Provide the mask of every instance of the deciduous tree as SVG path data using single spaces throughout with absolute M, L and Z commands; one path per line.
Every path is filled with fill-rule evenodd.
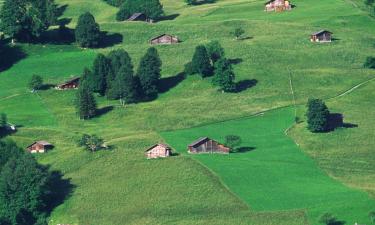
M 208 54 L 210 57 L 213 64 L 217 62 L 220 59 L 225 57 L 225 54 L 224 49 L 218 41 L 212 41 L 208 44 L 207 45 L 207 50 Z
M 79 17 L 75 32 L 75 37 L 78 44 L 82 47 L 88 47 L 90 48 L 99 46 L 101 37 L 101 34 L 99 24 L 96 23 L 94 17 L 91 13 L 87 12 L 86 12 Z
M 203 77 L 207 77 L 207 76 L 211 75 L 212 71 L 212 66 L 211 64 L 209 55 L 208 55 L 206 47 L 202 45 L 198 45 L 200 46 L 197 46 L 192 60 L 192 68 L 194 72 L 199 74 Z
M 92 152 L 94 152 L 100 150 L 102 147 L 103 149 L 103 143 L 104 143 L 103 139 L 98 137 L 99 136 L 93 135 L 84 134 L 78 142 L 78 144 L 80 147 L 84 147 L 88 150 Z
M 218 60 L 215 64 L 215 74 L 213 80 L 212 79 L 213 84 L 219 86 L 222 91 L 225 92 L 230 92 L 234 91 L 236 87 L 235 84 L 234 79 L 235 81 L 235 75 L 233 71 L 232 67 L 230 63 L 227 59 L 223 58 Z
M 40 90 L 42 88 L 43 84 L 43 80 L 41 76 L 37 75 L 33 75 L 30 80 L 28 84 L 28 87 L 32 90 Z

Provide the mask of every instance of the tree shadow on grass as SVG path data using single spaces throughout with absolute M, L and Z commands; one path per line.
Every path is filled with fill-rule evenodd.
M 355 128 L 359 126 L 357 124 L 347 123 L 344 122 L 344 116 L 340 113 L 330 113 L 329 117 L 328 118 L 328 125 L 327 132 L 329 132 L 333 131 L 338 128 Z
M 43 33 L 39 40 L 40 45 L 41 44 L 45 44 L 64 45 L 68 45 L 74 43 L 75 41 L 74 29 L 69 28 L 64 25 L 60 25 L 59 28 L 49 30 Z
M 211 4 L 217 2 L 217 0 L 198 0 L 194 5 L 194 6 L 206 4 Z
M 55 85 L 51 84 L 43 84 L 39 89 L 39 90 L 44 91 L 48 90 L 55 87 Z
M 329 225 L 344 225 L 347 223 L 344 221 L 340 221 L 336 220 L 331 222 L 330 221 Z
M 112 111 L 114 108 L 113 106 L 107 106 L 105 107 L 104 107 L 100 109 L 97 110 L 96 113 L 95 117 L 97 118 L 102 116 Z
M 165 93 L 169 91 L 170 90 L 175 87 L 185 79 L 185 75 L 183 72 L 176 75 L 176 76 L 164 78 L 160 79 L 158 85 L 158 92 L 161 93 Z
M 0 139 L 8 136 L 13 134 L 17 132 L 17 130 L 13 130 L 8 126 L 4 128 L 0 128 Z
M 123 42 L 123 35 L 122 35 L 118 33 L 113 33 L 109 34 L 108 32 L 104 31 L 102 32 L 101 33 L 101 42 L 99 46 L 101 48 L 113 47 L 114 45 L 119 44 Z
M 49 215 L 53 210 L 55 208 L 60 205 L 64 203 L 64 201 L 70 197 L 75 187 L 72 183 L 71 185 L 70 179 L 67 179 L 63 178 L 63 174 L 59 171 L 52 171 L 48 180 L 47 186 L 49 191 L 48 195 L 46 197 L 46 210 Z M 48 167 L 45 168 L 48 169 Z
M 2 46 L 0 50 L 0 72 L 4 71 L 10 68 L 15 64 L 21 60 L 27 57 L 27 54 L 23 51 L 21 47 L 17 46 L 12 46 L 8 45 L 7 41 L 0 41 Z
M 236 85 L 236 90 L 233 92 L 238 93 L 244 91 L 255 86 L 258 82 L 256 79 L 252 79 L 250 80 L 245 80 L 239 81 Z
M 228 62 L 233 65 L 235 65 L 239 64 L 243 62 L 243 59 L 239 58 L 235 58 L 233 59 L 228 59 Z
M 252 151 L 256 149 L 255 147 L 240 147 L 236 148 L 230 151 L 230 153 L 244 153 Z
M 170 20 L 174 20 L 179 16 L 181 15 L 179 14 L 170 14 L 172 15 L 167 15 L 162 17 L 157 20 L 158 22 L 163 21 Z

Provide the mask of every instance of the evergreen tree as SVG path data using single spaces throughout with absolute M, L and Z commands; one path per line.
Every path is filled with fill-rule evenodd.
M 136 102 L 137 98 L 137 88 L 133 70 L 133 66 L 130 61 L 128 62 L 122 66 L 116 75 L 116 80 L 115 78 L 114 84 L 116 96 L 120 101 L 121 104 L 123 105 Z
M 105 56 L 102 54 L 98 54 L 94 62 L 93 69 L 93 71 L 91 81 L 91 87 L 93 91 L 97 92 L 101 95 L 104 95 L 106 91 L 107 86 L 107 82 L 106 79 L 107 74 L 111 73 L 111 64 L 109 59 Z
M 151 99 L 157 97 L 158 93 L 158 84 L 159 80 L 161 77 L 161 69 L 162 63 L 156 48 L 152 48 L 154 47 L 148 49 L 147 53 L 141 59 L 137 73 L 138 79 L 139 77 L 140 88 L 143 96 L 147 99 Z
M 192 67 L 194 72 L 199 74 L 203 77 L 207 77 L 207 76 L 211 75 L 212 71 L 212 66 L 211 64 L 209 55 L 208 55 L 206 47 L 202 45 L 198 45 L 200 46 L 197 46 L 192 60 Z
M 119 96 L 116 96 L 117 92 L 116 88 L 113 84 L 116 78 L 116 76 L 119 72 L 120 68 L 130 62 L 131 64 L 131 59 L 129 55 L 126 51 L 122 49 L 117 49 L 119 50 L 114 50 L 109 53 L 108 58 L 110 62 L 111 67 L 109 72 L 108 73 L 106 78 L 107 88 L 107 97 L 110 99 L 115 99 Z
M 12 158 L 19 158 L 24 152 L 22 149 L 18 148 L 14 142 L 7 140 L 5 141 L 0 141 L 0 172 L 1 172 L 4 165 Z
M 49 174 L 43 167 L 39 166 L 34 158 L 29 154 L 22 154 L 16 158 L 14 157 L 10 158 L 3 167 L 0 174 L 0 217 L 13 224 L 31 225 L 36 224 L 46 224 L 45 211 L 44 197 L 47 193 L 47 185 Z
M 370 6 L 374 4 L 375 0 L 364 0 L 365 4 L 368 6 Z
M 5 113 L 1 113 L 0 116 L 0 130 L 6 128 L 7 126 L 7 117 Z
M 213 64 L 217 62 L 220 59 L 225 57 L 225 53 L 223 48 L 218 41 L 211 41 L 207 46 L 207 50 L 208 54 L 210 57 Z
M 307 105 L 307 112 L 306 116 L 307 116 L 308 129 L 312 132 L 323 132 L 327 130 L 328 128 L 329 117 L 330 113 L 327 106 L 325 104 L 321 99 L 309 99 Z
M 85 82 L 81 82 L 79 89 L 76 96 L 76 105 L 77 113 L 81 119 L 86 120 L 84 119 L 89 119 L 96 115 L 97 107 L 96 101 L 91 90 L 90 89 L 88 83 L 84 81 Z
M 6 34 L 10 36 L 13 39 L 18 39 L 28 41 L 37 38 L 53 24 L 56 20 L 56 6 L 53 0 L 5 0 L 0 13 L 0 19 L 2 22 L 0 25 L 0 29 Z
M 86 12 L 79 17 L 75 32 L 75 37 L 78 44 L 82 47 L 95 47 L 99 46 L 100 42 L 101 34 L 99 25 L 95 22 L 95 18 L 94 17 L 91 13 L 87 12 Z
M 42 88 L 43 84 L 43 80 L 41 76 L 37 75 L 33 75 L 31 79 L 28 84 L 28 87 L 32 90 L 38 90 Z
M 365 68 L 375 69 L 375 57 L 367 57 L 365 62 L 364 65 Z
M 163 10 L 163 6 L 161 4 L 159 0 L 125 0 L 123 4 L 122 4 L 118 13 L 117 14 L 116 19 L 120 21 L 126 20 L 127 19 L 135 13 L 141 13 L 145 14 L 147 18 L 154 20 L 158 19 L 164 14 Z
M 214 85 L 218 85 L 223 92 L 231 92 L 235 90 L 235 82 L 234 84 L 235 75 L 232 68 L 231 64 L 229 63 L 227 59 L 223 58 L 218 60 L 215 65 L 215 73 L 214 77 L 212 81 Z

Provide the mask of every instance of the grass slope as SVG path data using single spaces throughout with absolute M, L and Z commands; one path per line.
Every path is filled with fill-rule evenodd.
M 231 190 L 247 202 L 254 211 L 266 211 L 300 209 L 306 209 L 313 224 L 317 224 L 318 217 L 325 212 L 333 213 L 349 224 L 357 222 L 366 224 L 370 222 L 367 214 L 375 205 L 375 201 L 369 199 L 366 193 L 353 190 L 330 178 L 321 170 L 317 167 L 316 163 L 300 151 L 293 141 L 288 138 L 284 132 L 293 122 L 293 109 L 288 108 L 273 112 L 269 112 L 262 116 L 247 119 L 235 120 L 184 130 L 162 133 L 167 142 L 181 152 L 186 152 L 186 147 L 191 141 L 203 136 L 207 136 L 223 142 L 226 135 L 238 135 L 244 140 L 241 147 L 248 148 L 248 152 L 225 155 L 197 155 L 193 157 L 215 172 Z

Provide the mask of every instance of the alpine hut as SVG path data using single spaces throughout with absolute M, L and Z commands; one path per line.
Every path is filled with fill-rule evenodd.
M 265 3 L 265 11 L 268 12 L 274 11 L 279 12 L 287 10 L 291 10 L 292 9 L 292 5 L 291 5 L 290 1 L 286 0 L 271 0 Z
M 312 42 L 331 42 L 332 40 L 332 35 L 333 33 L 327 30 L 322 30 L 317 32 L 316 32 L 312 34 L 311 33 L 310 40 Z
M 168 34 L 164 34 L 160 35 L 151 39 L 150 42 L 151 45 L 166 44 L 174 44 L 179 43 L 179 40 L 177 36 L 173 36 Z
M 53 147 L 54 146 L 46 141 L 36 141 L 27 147 L 27 150 L 31 153 L 45 153 L 45 152 Z
M 159 144 L 154 145 L 149 148 L 145 151 L 145 156 L 148 158 L 146 159 L 164 158 L 169 157 L 171 154 L 171 148 L 168 146 L 164 144 L 159 143 Z
M 135 13 L 127 19 L 129 20 L 127 21 L 147 21 L 147 16 L 145 14 L 141 13 Z
M 80 79 L 80 77 L 75 77 L 63 83 L 56 86 L 56 89 L 61 90 L 71 89 L 75 89 L 78 88 Z
M 188 152 L 191 153 L 195 154 L 200 153 L 222 153 L 227 154 L 230 152 L 230 148 L 227 147 L 214 140 L 207 137 L 203 137 L 190 144 L 188 147 Z

